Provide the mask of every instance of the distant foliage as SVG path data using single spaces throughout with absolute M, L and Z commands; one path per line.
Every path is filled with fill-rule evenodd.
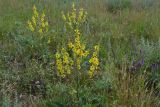
M 154 6 L 155 6 L 155 5 L 157 1 L 155 0 L 140 0 L 139 3 L 140 1 L 139 5 L 140 3 L 141 8 L 146 9 L 148 9 Z
M 112 12 L 116 12 L 116 11 L 128 8 L 132 7 L 131 6 L 131 0 L 106 0 L 106 4 L 109 11 Z

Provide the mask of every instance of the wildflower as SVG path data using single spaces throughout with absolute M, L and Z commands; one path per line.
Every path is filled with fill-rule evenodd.
M 64 77 L 72 73 L 72 69 L 74 68 L 79 71 L 80 71 L 82 66 L 81 66 L 83 59 L 87 57 L 89 54 L 89 50 L 86 49 L 86 45 L 85 44 L 81 42 L 81 34 L 79 29 L 79 25 L 81 25 L 84 21 L 85 23 L 87 12 L 85 12 L 83 8 L 78 12 L 79 11 L 75 8 L 75 4 L 73 2 L 72 7 L 72 11 L 67 13 L 66 16 L 62 11 L 62 17 L 63 19 L 66 23 L 74 32 L 74 37 L 73 41 L 69 41 L 68 43 L 68 47 L 72 53 L 73 57 L 70 57 L 68 52 L 67 52 L 65 48 L 62 48 L 58 55 L 57 53 L 56 56 L 57 64 L 60 64 L 58 62 L 60 59 L 62 67 L 58 67 L 61 65 L 57 65 L 57 70 L 59 75 L 59 76 Z M 99 65 L 98 52 L 99 54 L 99 47 L 97 44 L 94 48 L 94 53 L 93 51 L 92 57 L 86 62 L 89 62 L 90 66 L 88 73 L 91 78 L 97 70 Z
M 48 23 L 45 19 L 45 14 L 43 11 L 41 15 L 39 15 L 39 11 L 38 13 L 36 6 L 34 4 L 33 9 L 33 15 L 30 22 L 29 20 L 28 22 L 28 26 L 29 30 L 33 32 L 37 32 L 41 34 L 48 32 Z
M 75 37 L 74 42 L 70 42 L 69 41 L 68 46 L 72 51 L 74 55 L 76 62 L 75 61 L 78 70 L 82 69 L 81 68 L 81 64 L 82 60 L 83 57 L 87 57 L 87 56 L 89 53 L 90 52 L 85 49 L 85 44 L 82 44 L 80 40 L 80 33 L 79 29 L 75 29 L 74 32 L 75 30 Z
M 84 22 L 86 18 L 87 12 L 86 13 L 82 7 L 79 12 L 78 21 L 80 22 Z
M 69 41 L 68 46 L 69 48 L 73 48 L 74 46 L 71 41 L 70 43 Z
M 56 53 L 56 64 L 59 77 L 60 76 L 64 78 L 65 76 L 71 74 L 72 67 L 73 63 L 72 59 L 70 58 L 68 53 L 65 48 L 62 48 L 61 51 Z
M 36 25 L 36 19 L 33 15 L 32 17 L 32 21 L 34 25 L 35 27 Z
M 33 7 L 33 13 L 36 18 L 38 18 L 39 14 L 37 11 L 37 9 L 35 5 Z
M 28 22 L 28 28 L 33 32 L 35 30 L 31 22 L 29 20 Z
M 82 69 L 81 68 L 81 59 L 79 58 L 77 58 L 76 62 L 78 70 Z
M 69 45 L 68 43 L 69 48 L 71 48 L 73 52 L 76 56 L 85 57 L 90 53 L 86 50 L 85 49 L 85 45 L 83 44 L 81 44 L 80 37 L 80 33 L 78 29 L 76 29 L 75 32 L 75 38 L 74 43 L 69 42 Z
M 85 22 L 87 14 L 87 12 L 85 12 L 85 11 L 82 7 L 79 11 L 75 8 L 75 4 L 73 2 L 72 7 L 72 11 L 67 13 L 66 16 L 62 11 L 62 19 L 66 22 L 67 26 L 68 26 L 72 29 L 77 28 L 75 27 L 80 27 L 78 26 Z
M 89 69 L 89 76 L 92 77 L 94 73 L 98 68 L 99 64 L 98 54 L 99 50 L 99 46 L 97 44 L 94 48 L 94 51 L 92 56 L 89 61 L 89 62 L 91 65 Z
M 65 77 L 63 66 L 62 61 L 61 59 L 56 59 L 56 66 L 58 71 L 58 75 L 62 77 Z M 57 52 L 57 54 L 58 54 L 58 53 Z
M 45 18 L 45 13 L 43 12 L 41 16 L 41 22 L 44 22 Z

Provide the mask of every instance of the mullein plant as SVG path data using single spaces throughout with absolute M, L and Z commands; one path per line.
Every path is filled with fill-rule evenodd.
M 82 8 L 78 9 L 80 10 L 76 9 L 74 2 L 72 5 L 72 9 L 70 13 L 69 11 L 65 16 L 64 12 L 62 12 L 62 17 L 65 22 L 66 27 L 72 29 L 70 30 L 75 30 L 75 29 L 80 27 L 86 20 L 87 12 Z
M 34 4 L 33 9 L 33 15 L 31 19 L 32 20 L 28 20 L 28 27 L 30 31 L 35 32 L 39 32 L 37 33 L 42 34 L 48 32 L 48 21 L 45 20 L 45 15 L 44 11 L 40 14 L 37 10 L 36 6 Z
M 66 15 L 63 14 L 62 16 L 65 22 L 69 24 L 73 29 L 74 35 L 74 39 L 73 41 L 69 40 L 68 45 L 69 46 L 65 49 L 66 48 L 62 48 L 61 52 L 57 51 L 56 55 L 56 59 L 57 65 L 56 63 L 58 74 L 61 77 L 66 77 L 67 73 L 68 74 L 72 74 L 72 71 L 75 70 L 75 66 L 76 68 L 76 70 L 81 71 L 81 66 L 83 62 L 83 59 L 86 59 L 90 57 L 90 59 L 88 59 L 89 64 L 90 62 L 90 67 L 88 71 L 89 76 L 90 78 L 94 76 L 95 71 L 97 71 L 99 66 L 99 60 L 98 56 L 99 50 L 99 45 L 94 46 L 94 51 L 92 55 L 91 54 L 90 50 L 87 50 L 86 48 L 86 44 L 82 43 L 81 38 L 82 34 L 81 34 L 79 29 L 78 26 L 86 20 L 86 13 L 88 13 L 83 10 L 85 9 L 80 9 L 78 13 L 77 14 L 77 9 L 76 11 L 75 6 L 73 2 L 72 8 L 72 12 L 70 14 L 70 12 Z M 64 67 L 58 67 L 60 66 L 72 66 L 69 71 L 70 71 L 69 73 L 65 70 L 59 69 Z M 64 62 L 73 63 L 71 64 L 67 64 L 62 62 L 66 59 L 68 59 L 69 60 Z M 71 50 L 71 56 L 70 54 L 67 50 Z M 68 58 L 63 58 L 65 55 Z M 75 28 L 73 27 L 74 25 L 76 26 Z M 62 56 L 64 56 L 63 57 L 59 57 Z
M 38 58 L 44 58 L 42 59 L 50 57 L 49 50 L 49 45 L 51 42 L 51 36 L 49 34 L 49 30 L 48 32 L 49 26 L 49 24 L 47 20 L 45 12 L 43 10 L 42 12 L 38 11 L 37 7 L 34 5 L 32 9 L 33 13 L 33 14 L 30 20 L 28 20 L 27 25 L 27 27 L 30 33 L 31 33 L 31 37 L 29 38 L 31 38 L 29 46 L 28 46 L 30 50 L 29 50 L 32 54 L 34 59 L 35 58 L 38 56 Z
M 64 78 L 65 76 L 71 74 L 71 72 L 73 64 L 73 60 L 72 60 L 70 56 L 69 58 L 69 54 L 65 48 L 62 48 L 61 50 L 56 53 L 56 64 L 58 72 L 58 75 Z
M 73 3 L 72 8 L 72 12 L 67 13 L 67 15 L 62 14 L 62 16 L 66 24 L 70 26 L 74 33 L 73 40 L 68 40 L 68 45 L 66 45 L 66 48 L 64 48 L 60 49 L 60 51 L 58 50 L 55 56 L 56 56 L 56 67 L 58 76 L 62 78 L 66 78 L 72 75 L 73 75 L 74 79 L 76 83 L 76 91 L 77 95 L 76 95 L 78 103 L 79 101 L 79 93 L 80 83 L 79 83 L 82 76 L 85 72 L 84 73 L 84 69 L 82 69 L 82 65 L 84 62 L 88 62 L 90 66 L 88 69 L 86 69 L 89 80 L 90 79 L 94 77 L 99 69 L 99 60 L 98 56 L 99 52 L 99 45 L 94 46 L 94 49 L 92 53 L 92 51 L 88 49 L 87 51 L 86 46 L 86 44 L 81 41 L 82 34 L 81 34 L 79 26 L 80 25 L 86 20 L 86 14 L 88 13 L 83 10 L 85 9 L 80 9 L 79 12 L 75 9 L 75 5 Z
M 87 63 L 88 61 L 90 66 L 89 69 L 86 69 L 87 73 L 89 79 L 91 79 L 96 75 L 99 68 L 99 60 L 98 56 L 99 52 L 99 45 L 94 46 L 94 50 L 92 54 L 91 51 L 92 50 L 87 50 L 85 44 L 84 44 L 80 41 L 80 37 L 81 35 L 79 30 L 77 28 L 75 31 L 75 38 L 73 42 L 69 41 L 68 43 L 68 47 L 66 48 L 62 48 L 60 51 L 58 50 L 55 55 L 56 59 L 56 65 L 57 73 L 60 78 L 62 78 L 73 77 L 70 75 L 73 75 L 74 79 L 73 79 L 76 84 L 75 91 L 76 89 L 76 95 L 77 101 L 78 103 L 80 98 L 79 96 L 80 82 L 81 78 L 84 73 L 84 69 L 82 67 L 83 62 L 84 64 L 84 59 L 87 59 Z M 71 51 L 66 51 L 69 50 Z
M 27 26 L 30 31 L 35 34 L 39 36 L 40 40 L 41 39 L 47 38 L 48 39 L 47 42 L 50 43 L 50 38 L 45 35 L 48 33 L 48 29 L 49 25 L 47 19 L 46 21 L 46 16 L 44 11 L 41 13 L 38 11 L 36 6 L 34 5 L 32 10 L 33 12 L 32 18 L 30 20 L 29 19 L 27 23 L 28 25 Z

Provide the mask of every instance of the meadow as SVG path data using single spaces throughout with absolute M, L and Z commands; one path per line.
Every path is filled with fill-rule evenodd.
M 0 0 L 0 107 L 160 107 L 160 13 L 160 0 Z

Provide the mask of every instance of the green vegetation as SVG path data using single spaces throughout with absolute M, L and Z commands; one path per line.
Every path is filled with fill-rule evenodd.
M 0 0 L 0 106 L 3 107 L 159 107 L 160 105 L 160 13 L 160 0 Z

